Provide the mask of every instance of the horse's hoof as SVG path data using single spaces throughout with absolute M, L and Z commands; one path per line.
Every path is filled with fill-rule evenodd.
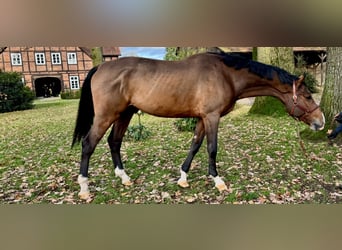
M 177 183 L 180 187 L 185 188 L 189 187 L 189 185 L 187 181 L 180 180 L 180 181 L 177 182 Z
M 125 186 L 130 186 L 134 183 L 129 180 L 126 181 L 121 183 Z
M 225 183 L 221 183 L 214 186 L 220 191 L 218 192 L 228 191 L 228 189 Z
M 80 192 L 78 195 L 79 198 L 83 200 L 87 200 L 90 199 L 90 193 L 88 192 Z

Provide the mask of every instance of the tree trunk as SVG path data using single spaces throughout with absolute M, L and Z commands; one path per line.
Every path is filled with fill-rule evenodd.
M 294 62 L 293 51 L 292 47 L 258 47 L 256 51 L 256 58 L 252 58 L 260 62 L 280 67 L 281 68 L 290 72 L 290 73 L 294 71 Z M 254 102 L 254 103 L 249 112 L 253 114 L 260 114 L 274 116 L 281 116 L 287 114 L 284 105 L 277 99 L 273 97 L 257 97 Z
M 326 118 L 327 126 L 331 126 L 334 115 L 342 111 L 342 51 L 342 47 L 327 47 L 327 65 L 326 72 L 325 83 L 322 96 L 320 105 L 322 110 L 324 113 Z

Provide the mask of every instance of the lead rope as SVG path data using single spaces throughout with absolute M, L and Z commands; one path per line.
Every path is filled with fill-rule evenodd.
M 299 144 L 305 157 L 308 158 L 307 152 L 303 141 L 300 135 L 299 127 L 298 122 L 299 121 L 295 120 L 296 126 L 297 137 L 299 142 Z M 293 99 L 294 105 L 292 110 L 291 113 L 294 113 L 294 109 L 297 103 L 296 85 L 295 81 L 293 81 L 293 82 Z
M 296 129 L 298 141 L 303 153 L 306 158 L 308 158 L 308 155 L 305 147 L 304 142 L 301 137 L 300 135 L 299 126 L 297 121 L 295 121 L 296 123 Z

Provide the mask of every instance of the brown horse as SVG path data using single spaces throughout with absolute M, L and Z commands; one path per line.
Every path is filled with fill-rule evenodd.
M 280 68 L 245 59 L 239 56 L 222 53 L 205 53 L 192 56 L 182 61 L 164 61 L 133 57 L 122 58 L 118 60 L 104 63 L 90 71 L 83 85 L 72 145 L 83 139 L 80 172 L 78 179 L 81 189 L 79 197 L 86 200 L 89 196 L 88 183 L 88 172 L 89 160 L 97 144 L 111 125 L 114 125 L 108 139 L 116 175 L 120 177 L 124 185 L 131 185 L 132 183 L 124 170 L 121 158 L 120 151 L 122 140 L 133 114 L 139 110 L 159 117 L 199 117 L 196 127 L 190 151 L 180 170 L 181 174 L 178 184 L 183 187 L 188 187 L 187 176 L 192 160 L 199 149 L 205 136 L 207 137 L 207 149 L 209 157 L 209 174 L 213 179 L 217 188 L 221 191 L 228 188 L 219 176 L 216 169 L 217 140 L 218 126 L 220 118 L 230 112 L 238 99 L 257 96 L 273 96 L 279 99 L 286 107 L 289 114 L 309 125 L 314 131 L 323 129 L 325 122 L 324 116 L 319 107 L 312 98 L 311 94 L 303 82 L 303 78 L 292 75 Z

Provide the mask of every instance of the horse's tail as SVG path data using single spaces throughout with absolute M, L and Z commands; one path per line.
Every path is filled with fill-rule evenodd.
M 81 94 L 76 122 L 76 123 L 73 136 L 72 147 L 81 141 L 81 139 L 87 135 L 93 123 L 94 113 L 93 101 L 92 97 L 91 86 L 91 79 L 93 75 L 94 75 L 98 68 L 94 66 L 89 72 L 84 82 L 81 90 Z

